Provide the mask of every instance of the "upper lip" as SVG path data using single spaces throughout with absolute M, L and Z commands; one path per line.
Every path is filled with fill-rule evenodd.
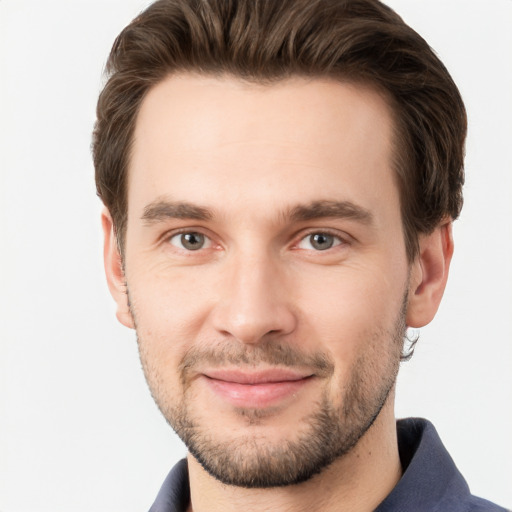
M 273 369 L 252 370 L 232 369 L 210 369 L 203 372 L 205 376 L 212 379 L 240 384 L 259 384 L 298 381 L 312 376 L 312 374 L 290 369 L 273 368 Z

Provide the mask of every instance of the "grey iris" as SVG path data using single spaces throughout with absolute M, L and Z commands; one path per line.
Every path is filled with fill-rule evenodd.
M 192 251 L 200 249 L 204 246 L 205 240 L 204 234 L 196 233 L 185 233 L 181 235 L 181 243 L 183 247 L 187 249 Z
M 311 246 L 318 250 L 324 250 L 328 249 L 332 247 L 334 243 L 334 236 L 324 233 L 316 233 L 311 235 L 310 236 L 310 240 Z

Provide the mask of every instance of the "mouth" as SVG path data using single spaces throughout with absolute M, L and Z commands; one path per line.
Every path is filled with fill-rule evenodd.
M 245 371 L 237 369 L 220 369 L 218 370 L 209 370 L 203 373 L 204 380 L 212 392 L 219 398 L 238 408 L 262 408 L 278 405 L 282 402 L 293 399 L 301 389 L 309 383 L 315 376 L 310 373 L 299 372 L 288 369 L 270 369 L 255 371 Z

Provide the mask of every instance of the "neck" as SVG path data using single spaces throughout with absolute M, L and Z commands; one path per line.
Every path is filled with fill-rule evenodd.
M 289 512 L 316 511 L 326 512 L 348 510 L 352 512 L 368 512 L 374 510 L 391 491 L 399 480 L 402 472 L 398 452 L 395 420 L 392 406 L 393 400 L 391 396 L 372 426 L 349 453 L 341 457 L 320 473 L 302 484 L 268 489 L 247 489 L 223 484 L 209 475 L 192 456 L 188 456 L 191 496 L 190 512 L 205 512 L 251 510 L 270 511 L 281 510 Z

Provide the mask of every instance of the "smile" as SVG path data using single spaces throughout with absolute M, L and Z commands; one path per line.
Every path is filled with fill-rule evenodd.
M 215 395 L 234 406 L 245 408 L 263 408 L 277 405 L 281 402 L 292 397 L 313 379 L 313 375 L 300 373 L 291 370 L 274 369 L 255 372 L 246 372 L 238 370 L 216 370 L 208 371 L 203 374 L 207 385 Z

